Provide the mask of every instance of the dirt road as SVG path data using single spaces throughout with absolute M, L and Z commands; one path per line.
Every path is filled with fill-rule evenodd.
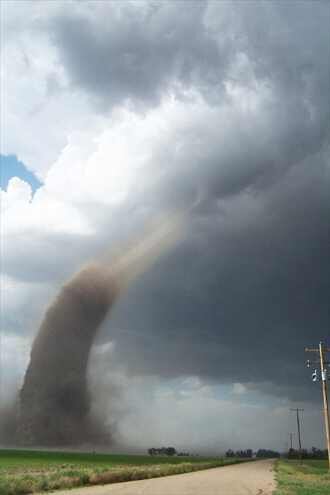
M 273 462 L 266 460 L 210 469 L 196 472 L 151 479 L 74 489 L 69 492 L 64 491 L 56 493 L 59 495 L 270 495 L 275 487 L 273 468 Z

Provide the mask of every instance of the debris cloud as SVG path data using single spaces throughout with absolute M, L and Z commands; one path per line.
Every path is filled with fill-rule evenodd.
M 183 217 L 178 215 L 173 215 L 160 222 L 141 238 L 110 263 L 107 255 L 103 260 L 86 265 L 64 285 L 55 299 L 47 310 L 32 347 L 30 360 L 19 395 L 17 416 L 16 443 L 27 445 L 43 445 L 52 446 L 111 443 L 111 433 L 90 416 L 91 401 L 87 381 L 87 369 L 90 352 L 97 331 L 120 294 L 139 275 L 145 271 L 152 262 L 156 260 L 165 249 L 173 244 L 178 237 Z

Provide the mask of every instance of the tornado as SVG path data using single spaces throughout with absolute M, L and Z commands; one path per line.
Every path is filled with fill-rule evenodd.
M 142 273 L 168 248 L 177 240 L 182 226 L 182 216 L 172 215 L 151 228 L 140 240 L 121 250 L 122 254 L 109 261 L 109 256 L 105 256 L 101 261 L 95 261 L 85 266 L 65 284 L 47 310 L 32 346 L 30 360 L 18 398 L 16 443 L 23 445 L 50 446 L 75 446 L 90 444 L 111 443 L 111 433 L 90 416 L 91 398 L 87 380 L 87 371 L 90 352 L 98 330 L 116 301 L 133 280 Z

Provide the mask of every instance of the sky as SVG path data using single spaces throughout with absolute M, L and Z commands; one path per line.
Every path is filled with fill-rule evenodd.
M 7 191 L 8 183 L 12 177 L 17 177 L 29 184 L 33 194 L 42 184 L 34 174 L 30 172 L 23 163 L 19 161 L 15 155 L 0 155 L 0 159 L 1 165 L 0 173 L 1 189 Z
M 1 401 L 13 398 L 21 385 L 33 339 L 45 310 L 64 282 L 84 263 L 108 249 L 113 249 L 171 210 L 190 210 L 180 241 L 128 289 L 102 327 L 90 361 L 89 374 L 95 409 L 116 429 L 118 440 L 125 448 L 142 449 L 166 444 L 199 452 L 221 452 L 228 448 L 287 448 L 290 432 L 297 432 L 292 407 L 304 407 L 302 422 L 303 445 L 324 446 L 320 386 L 313 383 L 305 364 L 304 346 L 330 340 L 330 227 L 330 6 L 328 1 L 128 1 L 3 1 L 1 7 Z

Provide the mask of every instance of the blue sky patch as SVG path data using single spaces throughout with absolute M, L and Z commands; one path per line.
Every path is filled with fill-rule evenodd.
M 2 190 L 6 190 L 8 185 L 9 180 L 13 177 L 17 177 L 21 179 L 30 184 L 33 194 L 42 184 L 34 174 L 27 169 L 24 163 L 20 162 L 15 155 L 0 155 L 0 185 Z

